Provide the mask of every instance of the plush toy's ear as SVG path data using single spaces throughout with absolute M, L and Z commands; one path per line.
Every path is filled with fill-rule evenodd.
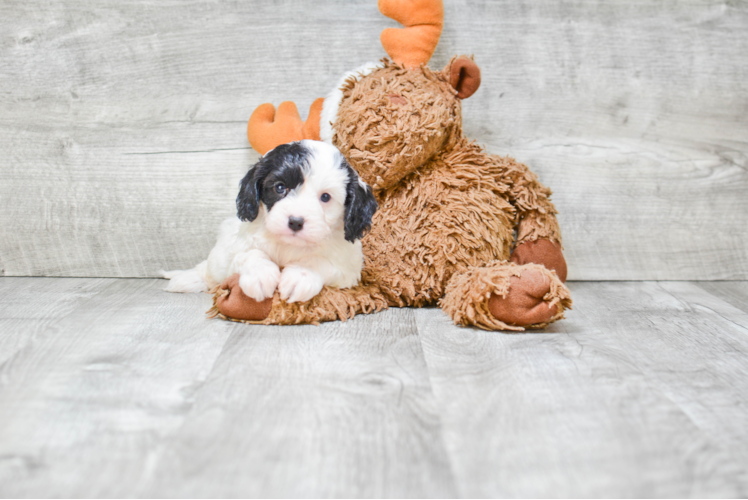
M 344 231 L 346 240 L 352 242 L 363 237 L 364 234 L 371 228 L 372 218 L 378 207 L 377 203 L 370 187 L 362 181 L 358 175 L 346 161 L 342 160 L 344 166 L 348 171 L 348 182 L 346 192 L 345 210 Z
M 459 56 L 451 61 L 447 68 L 443 71 L 448 75 L 451 86 L 457 91 L 457 97 L 461 99 L 465 99 L 471 96 L 478 90 L 481 80 L 481 75 L 479 67 L 472 59 L 465 56 Z
M 261 190 L 260 184 L 264 178 L 262 164 L 263 163 L 259 162 L 245 175 L 240 184 L 240 190 L 236 200 L 237 211 L 237 215 L 240 220 L 251 222 L 255 220 L 259 214 Z

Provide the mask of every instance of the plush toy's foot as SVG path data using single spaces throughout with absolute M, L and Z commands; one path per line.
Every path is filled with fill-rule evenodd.
M 559 300 L 544 300 L 545 295 L 551 294 L 552 284 L 554 277 L 537 269 L 530 268 L 522 271 L 521 276 L 510 276 L 509 281 L 509 289 L 504 296 L 492 293 L 487 305 L 490 313 L 497 319 L 509 325 L 527 327 L 534 325 L 545 325 L 549 323 L 564 310 Z
M 489 330 L 498 330 L 521 331 L 527 328 L 541 328 L 562 318 L 565 309 L 571 308 L 571 300 L 569 292 L 555 273 L 538 264 L 519 265 L 504 261 L 497 261 L 488 264 L 484 267 L 474 267 L 465 272 L 453 276 L 440 303 L 443 310 L 452 317 L 455 323 L 466 326 L 470 325 Z
M 361 285 L 346 289 L 324 287 L 320 293 L 308 302 L 287 303 L 281 299 L 277 290 L 274 296 L 262 302 L 258 302 L 244 294 L 239 285 L 239 275 L 235 273 L 214 290 L 214 305 L 208 313 L 209 317 L 217 317 L 230 320 L 267 324 L 317 324 L 324 321 L 347 320 L 358 314 L 375 312 L 387 308 L 387 302 L 382 296 L 377 287 L 371 285 L 365 286 Z
M 268 298 L 261 302 L 259 302 L 245 295 L 239 284 L 240 274 L 234 274 L 225 280 L 218 288 L 213 290 L 214 296 L 214 305 L 209 314 L 213 317 L 220 315 L 226 318 L 244 321 L 260 322 L 266 319 L 269 315 L 271 311 L 273 303 L 273 298 Z

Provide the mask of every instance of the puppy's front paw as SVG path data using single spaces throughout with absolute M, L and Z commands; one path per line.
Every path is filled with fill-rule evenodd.
M 281 275 L 280 271 L 277 265 L 271 261 L 262 260 L 254 262 L 250 269 L 243 269 L 240 276 L 239 285 L 244 294 L 253 299 L 260 302 L 273 295 L 279 283 Z
M 320 293 L 324 284 L 321 276 L 313 271 L 302 267 L 294 266 L 289 266 L 284 268 L 280 278 L 280 282 L 278 288 L 281 298 L 290 303 L 308 301 Z

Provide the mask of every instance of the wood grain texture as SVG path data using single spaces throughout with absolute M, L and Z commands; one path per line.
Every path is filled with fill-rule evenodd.
M 748 313 L 748 282 L 744 281 L 738 282 L 703 282 L 699 283 L 699 287 L 711 294 L 728 303 L 734 307 L 744 312 Z
M 455 327 L 439 309 L 396 309 L 321 326 L 267 327 L 204 319 L 209 296 L 167 294 L 162 280 L 6 278 L 0 282 L 0 398 L 0 497 L 745 497 L 748 492 L 748 406 L 748 315 L 743 300 L 748 283 L 633 282 L 571 283 L 576 305 L 565 320 L 537 333 L 507 334 Z
M 203 312 L 211 303 L 207 295 L 173 295 L 162 291 L 163 280 L 1 278 L 0 285 L 4 299 L 0 305 L 0 483 L 0 496 L 118 497 L 131 495 L 153 466 L 152 458 L 162 441 L 179 429 L 231 331 L 232 324 L 206 321 Z
M 523 497 L 742 497 L 748 493 L 747 411 L 748 389 L 748 315 L 691 283 L 638 283 L 572 283 L 575 307 L 566 320 L 537 333 L 506 335 L 457 328 L 444 317 L 427 310 L 416 310 L 416 318 L 441 415 L 445 439 L 461 495 L 468 497 L 500 496 Z
M 456 495 L 449 460 L 442 442 L 440 423 L 411 309 L 401 309 L 313 327 L 236 327 L 188 419 L 164 447 L 144 496 L 269 497 L 353 498 L 368 497 L 451 497 Z
M 109 276 L 154 276 L 158 269 L 190 267 L 207 255 L 219 220 L 232 212 L 237 182 L 257 155 L 248 149 L 244 125 L 253 108 L 262 103 L 295 99 L 303 115 L 313 99 L 326 94 L 343 72 L 385 55 L 377 39 L 382 29 L 397 24 L 379 14 L 373 0 L 207 2 L 197 1 L 151 3 L 139 0 L 106 5 L 85 0 L 28 1 L 12 0 L 0 4 L 3 35 L 0 45 L 0 275 Z M 508 154 L 529 164 L 555 192 L 572 279 L 748 279 L 748 83 L 748 4 L 742 2 L 638 0 L 600 3 L 587 0 L 523 2 L 501 1 L 445 1 L 445 30 L 430 66 L 441 67 L 455 54 L 474 54 L 483 74 L 482 88 L 462 106 L 466 133 L 494 153 Z
M 512 155 L 528 160 L 547 185 L 554 187 L 554 201 L 558 209 L 570 279 L 603 280 L 678 280 L 709 279 L 732 280 L 748 278 L 748 210 L 748 157 L 728 144 L 695 145 L 687 141 L 653 143 L 645 140 L 610 139 L 587 142 L 582 137 L 557 141 L 540 140 L 512 149 Z M 739 158 L 739 163 L 733 163 L 730 156 Z
M 247 497 L 427 497 L 456 495 L 448 458 L 441 440 L 440 424 L 412 310 L 404 309 L 316 327 L 264 327 L 204 319 L 210 296 L 163 293 L 164 280 L 0 278 L 0 292 L 12 299 L 0 305 L 0 497 Z
M 11 202 L 2 206 L 10 214 L 0 227 L 3 249 L 0 266 L 9 274 L 33 275 L 38 273 L 62 276 L 155 276 L 160 269 L 175 269 L 193 266 L 211 250 L 220 221 L 235 213 L 234 202 L 240 180 L 246 172 L 251 154 L 247 146 L 232 148 L 227 142 L 205 140 L 219 129 L 238 135 L 235 124 L 172 124 L 150 127 L 116 126 L 105 129 L 72 125 L 60 131 L 42 125 L 19 131 L 6 129 L 13 143 L 22 144 L 30 163 L 18 162 L 10 167 L 11 181 L 0 188 L 13 192 Z

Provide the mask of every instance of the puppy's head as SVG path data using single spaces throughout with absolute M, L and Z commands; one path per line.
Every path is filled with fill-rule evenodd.
M 302 246 L 316 245 L 340 231 L 350 243 L 360 238 L 370 229 L 372 217 L 378 207 L 371 190 L 359 177 L 336 148 L 323 142 L 305 140 L 279 146 L 265 154 L 247 174 L 241 182 L 237 203 L 238 217 L 244 221 L 253 221 L 263 212 L 265 229 L 286 243 Z

